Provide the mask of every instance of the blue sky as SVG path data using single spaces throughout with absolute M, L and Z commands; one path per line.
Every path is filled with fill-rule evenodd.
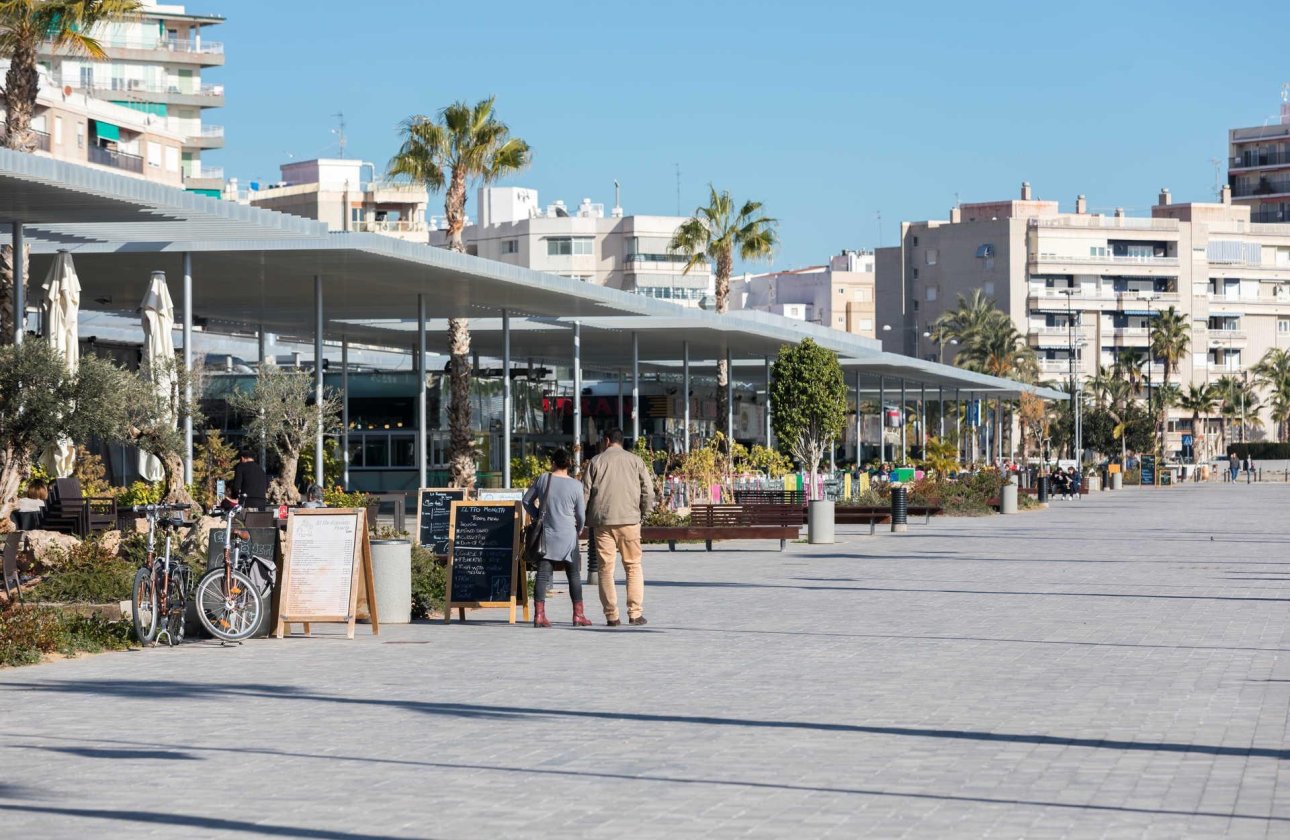
M 944 218 L 953 203 L 1014 197 L 1022 180 L 1067 207 L 1084 192 L 1093 212 L 1121 207 L 1144 214 L 1163 185 L 1179 200 L 1213 200 L 1214 159 L 1225 159 L 1227 128 L 1261 124 L 1276 113 L 1290 66 L 1271 34 L 1290 29 L 1290 3 L 1252 2 L 1235 7 L 1200 2 L 966 3 L 893 3 L 738 0 L 448 3 L 381 0 L 364 4 L 334 0 L 204 0 L 189 11 L 224 14 L 229 21 L 207 34 L 226 43 L 227 65 L 206 75 L 226 85 L 228 105 L 207 118 L 227 126 L 227 148 L 208 158 L 232 177 L 273 180 L 282 161 L 336 154 L 333 113 L 345 112 L 350 156 L 385 164 L 397 145 L 397 123 L 411 113 L 431 113 L 452 100 L 497 95 L 499 116 L 535 148 L 532 168 L 508 183 L 538 188 L 542 202 L 587 198 L 612 205 L 614 179 L 621 181 L 626 212 L 675 214 L 679 164 L 681 209 L 691 213 L 711 182 L 741 198 L 758 198 L 781 223 L 781 246 L 771 265 L 779 269 L 817 263 L 841 249 L 895 244 L 900 220 Z

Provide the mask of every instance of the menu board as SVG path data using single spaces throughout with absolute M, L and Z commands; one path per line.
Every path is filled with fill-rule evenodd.
M 483 501 L 522 501 L 526 491 L 522 488 L 482 488 L 477 490 L 476 499 Z
M 1145 455 L 1141 459 L 1141 474 L 1140 484 L 1145 485 L 1156 485 L 1156 460 L 1155 456 Z
M 462 501 L 452 502 L 448 575 L 448 595 L 444 621 L 450 621 L 452 608 L 456 606 L 463 621 L 465 608 L 506 607 L 510 608 L 510 622 L 514 623 L 517 598 L 526 602 L 526 583 L 519 560 L 521 539 L 522 507 L 517 501 Z
M 450 523 L 451 503 L 455 501 L 464 501 L 466 497 L 466 490 L 462 488 L 420 488 L 418 498 L 418 509 L 417 532 L 419 544 L 430 549 L 437 555 L 447 555 L 450 536 Z
M 291 511 L 288 519 L 284 547 L 279 613 L 276 635 L 281 637 L 291 623 L 302 623 L 308 635 L 311 623 L 344 622 L 348 624 L 348 637 L 353 639 L 359 586 L 364 585 L 374 634 L 379 632 L 375 595 L 372 584 L 370 547 L 365 509 L 303 509 Z

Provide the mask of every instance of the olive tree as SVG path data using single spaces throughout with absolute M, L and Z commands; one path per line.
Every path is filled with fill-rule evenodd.
M 796 458 L 810 474 L 810 494 L 814 493 L 815 479 L 821 459 L 844 429 L 847 407 L 846 387 L 843 372 L 836 355 L 806 338 L 799 345 L 782 347 L 773 366 L 770 386 L 772 425 L 780 449 Z
M 281 468 L 277 477 L 270 483 L 269 492 L 270 501 L 276 504 L 295 504 L 301 498 L 295 482 L 302 449 L 315 437 L 320 425 L 324 434 L 337 428 L 340 402 L 333 392 L 324 392 L 321 404 L 315 404 L 312 377 L 308 374 L 283 370 L 268 364 L 261 366 L 252 391 L 232 394 L 228 404 L 243 416 L 248 438 L 262 444 L 279 458 Z
M 93 355 L 83 358 L 76 373 L 69 372 L 62 356 L 45 342 L 33 341 L 0 347 L 0 521 L 8 521 L 21 483 L 28 477 L 37 453 L 64 437 L 82 442 L 94 437 L 109 441 L 128 441 L 131 416 L 137 414 L 136 404 L 141 390 L 137 376 Z

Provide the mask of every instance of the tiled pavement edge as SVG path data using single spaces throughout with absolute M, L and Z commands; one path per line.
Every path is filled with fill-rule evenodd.
M 1016 517 L 915 523 L 907 535 L 843 533 L 835 546 L 733 544 L 718 552 L 649 550 L 648 628 L 571 630 L 566 602 L 551 602 L 557 628 L 544 632 L 497 623 L 503 612 L 483 612 L 470 625 L 388 627 L 378 636 L 263 641 L 228 650 L 207 644 L 107 655 L 0 672 L 0 837 L 479 837 L 1290 837 L 1287 713 L 1290 701 L 1290 559 L 1285 515 L 1290 486 L 1209 485 L 1106 493 Z

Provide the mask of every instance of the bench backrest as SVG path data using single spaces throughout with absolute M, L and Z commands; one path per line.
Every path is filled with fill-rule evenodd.
M 803 509 L 799 505 L 791 504 L 746 504 L 744 505 L 694 505 L 691 509 L 691 525 L 698 527 L 730 527 L 759 525 L 794 526 L 805 522 Z

